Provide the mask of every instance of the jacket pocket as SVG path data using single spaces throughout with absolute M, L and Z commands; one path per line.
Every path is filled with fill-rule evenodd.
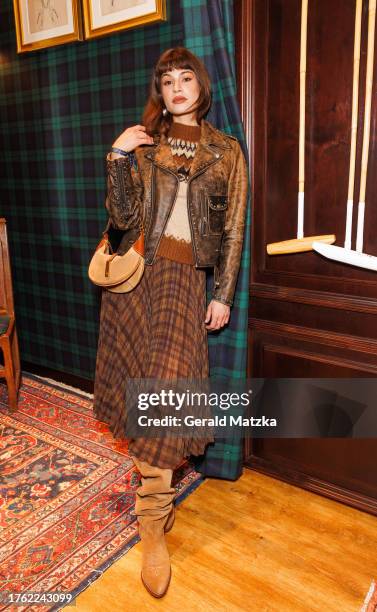
M 227 195 L 215 195 L 207 194 L 206 201 L 207 199 L 208 222 L 208 226 L 209 234 L 213 234 L 217 235 L 222 234 L 224 229 L 226 212 L 228 205 L 228 199 Z

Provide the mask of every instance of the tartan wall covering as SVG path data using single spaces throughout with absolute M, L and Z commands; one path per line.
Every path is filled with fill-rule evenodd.
M 94 40 L 76 42 L 17 55 L 12 0 L 3 0 L 0 4 L 0 89 L 1 124 L 0 131 L 1 213 L 7 220 L 14 284 L 14 294 L 21 359 L 90 379 L 94 377 L 95 358 L 98 338 L 100 292 L 89 280 L 87 274 L 88 263 L 106 222 L 105 197 L 105 156 L 116 136 L 128 126 L 139 122 L 142 109 L 145 103 L 152 65 L 164 49 L 182 43 L 183 27 L 179 2 L 168 2 L 168 21 L 161 24 L 126 31 Z
M 207 65 L 213 82 L 214 102 L 207 120 L 244 141 L 235 91 L 233 23 L 233 0 L 209 1 L 167 0 L 168 22 L 125 31 L 93 40 L 66 44 L 29 53 L 17 54 L 12 0 L 3 0 L 0 4 L 0 145 L 1 201 L 0 216 L 6 217 L 12 266 L 16 316 L 21 356 L 23 360 L 90 379 L 94 378 L 99 322 L 100 290 L 91 284 L 87 275 L 88 263 L 106 222 L 105 199 L 106 191 L 105 156 L 116 136 L 127 127 L 139 122 L 147 96 L 152 67 L 162 51 L 170 47 L 183 44 L 199 55 Z M 210 374 L 238 377 L 245 375 L 249 233 L 247 228 L 242 268 L 229 328 L 210 338 Z M 212 275 L 208 280 L 208 290 L 212 285 Z

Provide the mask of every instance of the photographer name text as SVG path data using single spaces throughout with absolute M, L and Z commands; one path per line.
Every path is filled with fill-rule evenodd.
M 260 417 L 246 417 L 229 415 L 217 416 L 210 418 L 199 418 L 192 415 L 188 415 L 183 418 L 169 415 L 162 418 L 152 418 L 145 415 L 138 416 L 138 425 L 142 427 L 180 427 L 183 425 L 189 427 L 197 427 L 201 426 L 216 427 L 227 427 L 231 426 L 242 427 L 277 427 L 277 420 L 273 418 L 268 418 L 264 416 Z

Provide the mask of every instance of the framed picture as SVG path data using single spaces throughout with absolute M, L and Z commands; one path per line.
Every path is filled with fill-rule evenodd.
M 166 0 L 82 0 L 83 5 L 84 17 L 85 39 L 93 38 L 121 31 L 127 28 L 132 28 L 141 25 L 166 20 Z
M 13 0 L 16 27 L 17 45 L 17 49 L 18 53 L 49 47 L 64 43 L 83 39 L 82 25 L 80 15 L 80 9 L 79 0 Z

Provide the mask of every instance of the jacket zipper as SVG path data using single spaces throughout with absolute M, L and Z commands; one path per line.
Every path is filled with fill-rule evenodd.
M 123 174 L 121 171 L 121 166 L 122 165 L 118 164 L 116 166 L 116 170 L 122 198 L 123 198 L 124 205 L 127 210 L 126 192 L 125 194 L 125 191 L 123 181 Z
M 148 206 L 145 206 L 145 238 L 148 234 L 151 223 L 152 211 L 152 209 L 154 201 L 154 184 L 155 168 L 153 164 L 152 163 L 151 176 L 151 203 L 150 210 L 147 210 Z M 148 219 L 148 223 L 147 225 L 147 221 Z
M 188 181 L 187 196 L 187 204 L 190 209 L 189 212 L 189 216 L 188 214 L 191 231 L 191 235 L 194 237 L 191 214 L 191 210 L 190 206 L 191 202 L 190 195 L 190 185 L 192 180 L 203 173 L 212 165 L 220 160 L 220 158 L 216 158 L 202 170 L 198 172 L 191 177 L 190 176 Z M 195 239 L 193 240 L 193 244 L 195 255 L 195 262 L 198 260 Z M 195 268 L 200 267 L 195 263 L 195 264 Z M 211 152 L 212 153 L 212 150 L 208 147 L 207 147 Z
M 206 236 L 208 233 L 208 215 L 207 194 L 207 190 L 203 188 L 201 195 L 201 199 L 200 203 L 201 207 L 202 221 L 201 227 L 202 231 L 202 236 Z

